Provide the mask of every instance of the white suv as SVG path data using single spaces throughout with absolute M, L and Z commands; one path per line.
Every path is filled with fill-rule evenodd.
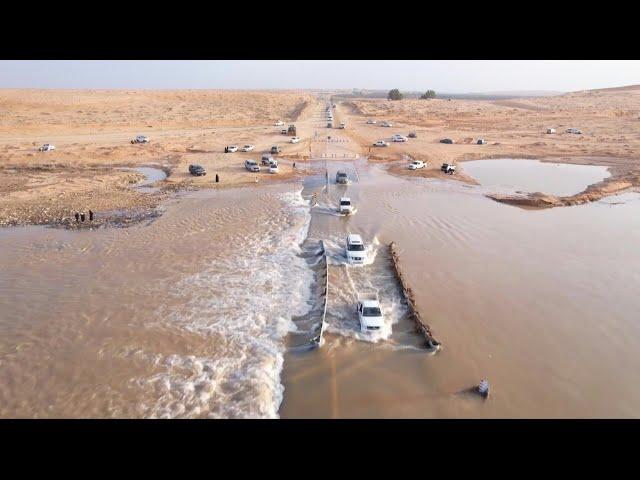
M 346 254 L 348 263 L 354 265 L 363 265 L 366 260 L 366 254 L 365 247 L 360 235 L 356 234 L 350 234 L 347 236 L 346 247 Z
M 423 161 L 415 160 L 410 163 L 408 168 L 412 170 L 415 170 L 425 168 L 425 164 Z
M 255 172 L 259 172 L 260 170 L 260 166 L 253 160 L 246 160 L 245 163 L 245 167 L 248 171 Z
M 248 144 L 249 145 L 245 145 L 240 151 L 247 152 L 254 150 L 255 146 Z

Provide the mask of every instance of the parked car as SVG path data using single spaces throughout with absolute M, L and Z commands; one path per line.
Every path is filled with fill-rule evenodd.
M 565 131 L 568 133 L 577 134 L 582 134 L 581 130 L 580 130 L 576 128 L 569 128 Z
M 411 138 L 417 138 L 417 134 L 414 132 L 412 132 L 408 134 L 408 137 Z
M 347 184 L 348 182 L 348 177 L 346 172 L 342 170 L 338 170 L 336 174 L 336 183 L 341 184 Z
M 340 123 L 339 126 L 340 129 L 344 129 L 346 128 L 346 124 L 343 122 L 344 123 Z
M 132 144 L 136 144 L 149 143 L 149 141 L 150 141 L 148 137 L 143 135 L 138 135 L 132 140 L 131 141 Z
M 278 121 L 276 122 L 275 122 L 274 126 L 283 126 L 284 124 L 284 122 L 282 121 Z
M 350 234 L 347 236 L 346 247 L 346 255 L 348 264 L 362 265 L 366 260 L 366 252 L 365 247 L 360 235 L 354 234 Z
M 297 137 L 293 137 L 290 139 L 290 143 L 295 144 L 295 143 L 299 143 L 301 139 L 302 138 L 295 136 Z
M 380 330 L 384 325 L 384 318 L 381 309 L 377 293 L 372 292 L 370 293 L 366 293 L 358 294 L 357 301 L 357 309 L 361 333 Z
M 333 128 L 333 126 L 332 122 L 328 122 L 327 124 L 327 128 Z
M 382 127 L 392 127 L 393 125 L 393 124 L 389 122 L 383 121 L 381 124 Z
M 227 147 L 227 152 L 232 153 L 233 153 L 238 151 L 238 147 L 234 145 Z
M 271 148 L 271 152 L 272 154 L 276 154 L 281 152 L 281 147 L 277 146 L 272 146 Z
M 287 135 L 287 129 L 282 129 L 280 133 L 283 135 Z
M 376 124 L 376 120 L 370 119 L 365 123 L 370 124 Z
M 373 145 L 373 146 L 380 147 L 388 147 L 389 145 L 389 143 L 383 140 L 377 140 Z
M 266 166 L 270 165 L 270 163 L 274 161 L 273 156 L 272 158 L 270 154 L 263 154 L 261 158 L 261 164 Z
M 273 161 L 269 164 L 269 173 L 275 174 L 279 173 L 279 168 L 277 162 Z
M 38 148 L 39 151 L 50 151 L 55 150 L 55 146 L 52 144 L 45 144 Z
M 448 144 L 452 144 L 455 142 L 451 139 L 449 138 L 445 138 L 440 140 L 440 143 Z
M 423 161 L 415 160 L 410 163 L 408 168 L 412 170 L 415 170 L 425 168 L 425 164 Z
M 243 146 L 241 150 L 243 152 L 247 152 L 251 151 L 255 149 L 255 146 L 253 145 L 248 144 L 248 145 Z
M 484 139 L 481 138 L 477 140 L 477 144 L 479 145 L 483 145 L 487 143 Z
M 259 172 L 260 170 L 260 166 L 253 160 L 246 160 L 245 163 L 245 167 L 248 171 L 253 172 Z
M 189 168 L 189 173 L 194 176 L 202 176 L 206 175 L 206 170 L 200 165 L 195 164 L 191 164 L 188 168 Z
M 554 134 L 556 133 L 556 129 L 552 128 L 547 128 L 547 129 L 546 133 L 549 134 Z
M 442 170 L 445 174 L 449 174 L 453 175 L 455 173 L 456 167 L 454 164 L 443 163 L 441 166 L 441 172 Z
M 406 142 L 408 138 L 399 134 L 397 134 L 392 137 L 392 141 L 395 142 Z

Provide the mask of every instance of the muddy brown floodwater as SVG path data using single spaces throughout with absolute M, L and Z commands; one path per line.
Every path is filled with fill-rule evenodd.
M 130 228 L 71 231 L 37 227 L 7 228 L 0 231 L 0 417 L 223 417 L 337 418 L 342 417 L 640 417 L 640 387 L 636 382 L 640 353 L 640 272 L 640 195 L 632 192 L 581 206 L 528 211 L 486 199 L 483 188 L 450 181 L 395 177 L 361 159 L 353 162 L 330 161 L 328 189 L 322 160 L 302 185 L 295 183 L 265 187 L 187 193 L 166 203 L 164 216 Z M 417 305 L 444 347 L 436 356 L 427 355 L 414 329 L 391 270 L 386 245 L 395 240 L 405 276 L 416 296 Z M 327 244 L 330 286 L 324 346 L 314 350 L 293 348 L 313 321 L 318 287 L 314 259 L 320 238 Z M 373 338 L 360 333 L 353 301 L 357 291 L 377 290 L 388 328 Z M 343 241 L 347 233 L 360 233 L 368 246 L 369 264 L 358 268 L 344 265 Z M 352 198 L 358 213 L 343 218 L 332 211 L 342 194 Z M 492 383 L 492 395 L 485 401 L 467 391 L 485 377 Z M 346 168 L 352 182 L 344 187 L 334 183 L 336 168 Z M 319 205 L 309 209 L 309 197 L 317 191 Z

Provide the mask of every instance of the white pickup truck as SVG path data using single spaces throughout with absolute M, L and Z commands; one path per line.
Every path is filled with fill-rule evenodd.
M 425 164 L 423 161 L 415 160 L 410 163 L 408 168 L 412 170 L 415 170 L 425 168 Z
M 357 303 L 357 309 L 361 332 L 365 333 L 382 329 L 384 324 L 384 320 L 377 293 L 363 293 L 358 294 Z

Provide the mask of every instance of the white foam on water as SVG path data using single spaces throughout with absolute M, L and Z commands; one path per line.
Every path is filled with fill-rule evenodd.
M 408 312 L 403 300 L 393 273 L 388 267 L 374 264 L 380 245 L 377 237 L 367 243 L 365 238 L 367 257 L 364 266 L 353 266 L 347 263 L 344 243 L 346 239 L 342 240 L 336 236 L 325 240 L 325 247 L 327 251 L 327 257 L 330 265 L 343 268 L 334 268 L 330 273 L 332 280 L 328 306 L 326 331 L 361 341 L 376 343 L 391 338 L 393 327 Z M 378 331 L 368 332 L 361 332 L 356 307 L 357 295 L 364 292 L 378 292 L 384 319 L 383 328 Z
M 280 380 L 285 350 L 284 340 L 288 332 L 297 330 L 291 317 L 307 313 L 311 307 L 311 291 L 314 274 L 300 254 L 300 245 L 306 237 L 310 222 L 309 206 L 298 191 L 278 195 L 281 206 L 272 209 L 272 218 L 264 224 L 268 229 L 244 238 L 233 250 L 236 254 L 222 256 L 198 274 L 187 277 L 173 287 L 171 295 L 180 301 L 180 311 L 168 311 L 159 307 L 158 312 L 169 325 L 211 338 L 211 355 L 207 357 L 176 355 L 154 357 L 153 362 L 162 372 L 137 382 L 138 386 L 155 390 L 155 404 L 145 406 L 142 413 L 149 417 L 277 418 L 284 391 Z

